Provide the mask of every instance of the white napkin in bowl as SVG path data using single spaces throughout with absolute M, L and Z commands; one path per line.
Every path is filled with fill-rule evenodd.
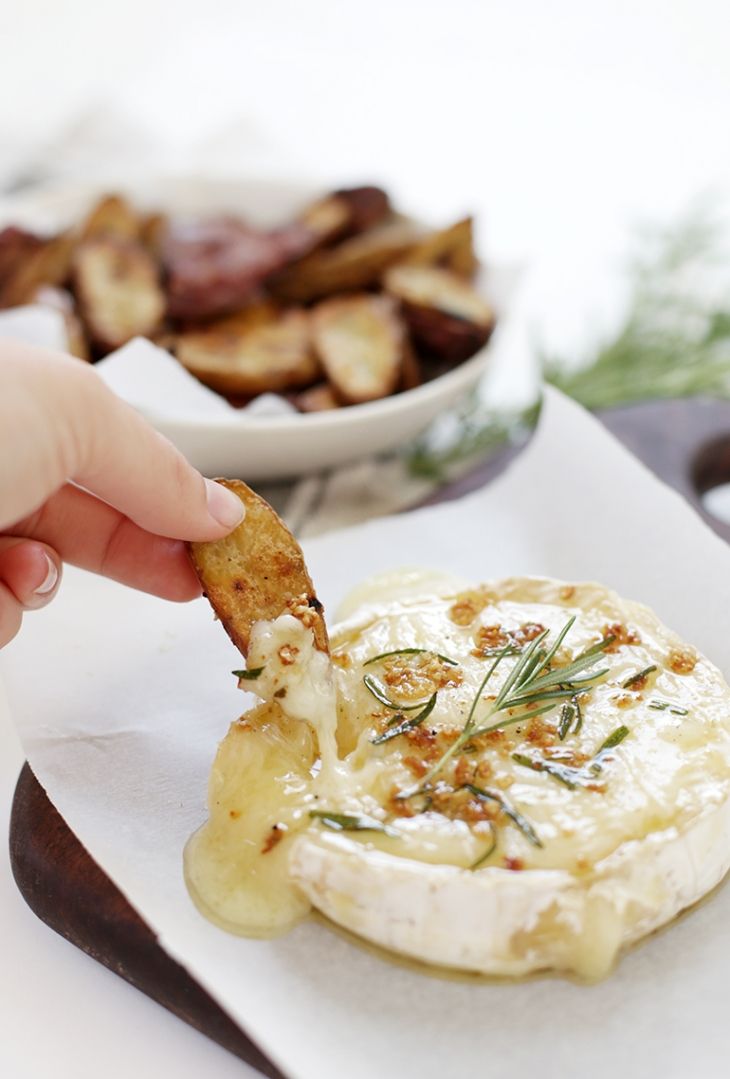
M 262 395 L 243 408 L 234 408 L 222 397 L 202 384 L 183 367 L 168 351 L 143 338 L 135 338 L 120 349 L 110 354 L 96 364 L 96 370 L 108 386 L 136 408 L 149 416 L 174 419 L 206 419 L 260 416 L 295 415 L 296 409 L 280 396 L 273 394 Z

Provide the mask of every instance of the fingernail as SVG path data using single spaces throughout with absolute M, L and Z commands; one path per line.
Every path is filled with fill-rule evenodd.
M 241 500 L 233 493 L 221 485 L 210 479 L 206 479 L 207 495 L 207 504 L 210 515 L 220 524 L 230 530 L 237 526 L 243 519 L 245 515 L 245 507 Z
M 47 570 L 46 575 L 41 585 L 34 590 L 34 594 L 42 596 L 51 592 L 55 587 L 58 581 L 58 570 L 55 564 L 48 555 L 44 551 L 44 555 L 47 565 Z

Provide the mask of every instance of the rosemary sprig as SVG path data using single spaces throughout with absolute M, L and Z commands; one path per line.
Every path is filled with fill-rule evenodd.
M 404 718 L 398 712 L 390 722 L 388 729 L 371 740 L 371 744 L 376 745 L 382 744 L 406 732 L 419 726 L 432 712 L 437 700 L 437 693 L 435 692 L 422 710 L 416 716 L 409 718 Z M 402 721 L 396 725 L 391 725 L 401 717 Z
M 392 837 L 398 837 L 398 832 L 374 818 L 364 815 L 357 816 L 322 810 L 311 810 L 309 814 L 310 818 L 319 820 L 325 826 L 335 831 L 369 831 L 380 832 Z
M 595 665 L 599 656 L 614 640 L 614 636 L 607 636 L 581 653 L 563 668 L 551 669 L 551 664 L 576 619 L 572 616 L 559 633 L 551 646 L 543 647 L 550 633 L 547 629 L 538 634 L 521 653 L 481 722 L 477 724 L 476 713 L 486 687 L 499 665 L 508 654 L 509 644 L 501 649 L 490 666 L 476 693 L 465 724 L 459 736 L 423 778 L 420 786 L 401 793 L 400 798 L 407 798 L 424 788 L 471 738 L 530 719 L 553 709 L 561 699 L 583 691 L 608 672 L 608 667 L 588 673 L 582 678 L 576 677 Z M 548 701 L 540 707 L 533 706 L 541 701 Z M 499 717 L 492 723 L 488 722 L 495 716 Z
M 514 752 L 511 757 L 515 762 L 536 772 L 544 772 L 571 790 L 575 790 L 579 786 L 583 786 L 592 781 L 581 769 L 555 761 L 548 760 L 544 758 L 531 757 L 525 754 Z
M 256 680 L 260 676 L 264 669 L 263 665 L 262 667 L 242 670 L 234 670 L 230 672 L 240 680 L 247 681 Z
M 421 785 L 401 793 L 400 798 L 407 798 L 422 790 L 441 769 L 459 750 L 469 739 L 474 732 L 476 708 L 489 680 L 506 654 L 509 646 L 505 646 L 495 658 L 481 683 L 473 702 L 464 727 L 462 733 L 429 771 L 424 778 Z
M 578 368 L 547 356 L 547 379 L 589 408 L 604 408 L 631 401 L 703 394 L 730 397 L 730 312 L 728 284 L 727 233 L 717 207 L 694 204 L 673 227 L 643 230 L 628 269 L 629 300 L 625 316 L 616 332 L 599 345 L 587 366 Z
M 544 758 L 533 757 L 517 752 L 512 754 L 512 759 L 521 765 L 538 772 L 544 772 L 573 791 L 579 786 L 585 786 L 594 782 L 594 777 L 603 770 L 601 762 L 604 757 L 630 734 L 630 729 L 623 725 L 611 733 L 602 744 L 586 768 L 580 768 Z
M 487 848 L 477 860 L 472 863 L 468 868 L 473 871 L 477 869 L 489 859 L 496 849 L 497 845 L 497 832 L 494 823 L 490 821 L 488 823 L 490 831 L 490 841 Z
M 565 739 L 570 730 L 577 715 L 577 711 L 575 702 L 571 701 L 564 704 L 561 710 L 560 719 L 558 729 L 558 736 L 561 741 Z
M 630 689 L 639 684 L 650 674 L 658 669 L 656 664 L 652 664 L 632 675 L 622 684 L 622 688 L 626 689 Z
M 621 725 L 606 738 L 595 755 L 590 766 L 590 771 L 598 775 L 602 770 L 601 760 L 613 749 L 623 742 L 630 733 L 630 730 L 625 725 Z
M 424 707 L 428 702 L 423 700 L 410 705 L 399 704 L 391 700 L 388 696 L 383 686 L 371 674 L 366 674 L 363 678 L 363 682 L 366 687 L 379 703 L 392 710 L 397 712 L 408 711 L 413 711 Z
M 533 826 L 525 816 L 513 806 L 500 791 L 489 788 L 481 788 L 469 782 L 456 789 L 465 789 L 481 800 L 495 802 L 512 822 L 525 836 L 532 845 L 542 849 L 543 844 Z
M 674 706 L 669 702 L 658 699 L 652 699 L 647 706 L 651 709 L 664 711 L 667 710 L 672 714 L 683 716 L 689 715 L 689 710 L 678 706 Z
M 430 653 L 449 665 L 458 666 L 458 661 L 452 659 L 442 654 L 433 652 L 429 649 L 414 647 L 398 649 L 379 654 L 365 661 L 363 666 L 367 666 L 390 657 L 402 655 L 414 655 Z

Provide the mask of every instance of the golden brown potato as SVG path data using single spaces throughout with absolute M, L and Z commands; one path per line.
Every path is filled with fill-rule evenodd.
M 436 267 L 401 264 L 390 269 L 383 280 L 387 292 L 400 301 L 403 314 L 415 342 L 437 357 L 456 363 L 468 358 L 486 343 L 494 327 L 495 317 L 491 307 L 468 282 L 451 272 Z
M 473 218 L 467 217 L 444 229 L 430 234 L 408 252 L 401 261 L 409 264 L 439 266 L 451 270 L 460 276 L 471 279 L 479 266 L 474 249 L 473 238 Z
M 314 308 L 312 319 L 315 348 L 337 396 L 346 403 L 361 403 L 385 397 L 396 389 L 401 378 L 406 341 L 403 323 L 398 316 L 396 303 L 387 296 L 365 294 L 326 301 Z
M 412 248 L 422 234 L 422 230 L 411 222 L 398 218 L 380 225 L 331 248 L 319 250 L 282 270 L 268 281 L 267 286 L 276 297 L 291 302 L 305 302 L 336 294 L 370 287 L 378 282 L 383 272 Z
M 141 219 L 128 202 L 119 195 L 111 194 L 101 198 L 92 209 L 80 229 L 80 237 L 82 241 L 104 237 L 110 237 L 123 240 L 135 240 L 139 238 L 141 230 Z
M 3 284 L 0 290 L 0 307 L 10 307 L 31 302 L 38 288 L 43 285 L 63 285 L 69 276 L 75 240 L 71 232 L 66 232 L 44 242 L 18 261 Z
M 144 247 L 155 257 L 160 257 L 168 222 L 165 214 L 153 212 L 143 215 L 140 220 L 140 229 L 139 238 Z
M 138 243 L 107 237 L 89 240 L 79 245 L 74 257 L 74 283 L 82 319 L 95 348 L 104 353 L 117 349 L 137 335 L 150 336 L 160 327 L 165 310 L 165 297 L 160 285 L 157 266 L 147 251 Z
M 304 413 L 327 411 L 338 409 L 340 404 L 331 386 L 327 383 L 320 383 L 295 395 L 292 400 L 298 410 Z
M 35 293 L 32 302 L 49 307 L 57 311 L 62 315 L 65 326 L 68 352 L 78 358 L 88 362 L 91 358 L 89 345 L 81 322 L 76 311 L 76 306 L 72 294 L 66 290 L 53 286 L 42 285 Z
M 413 389 L 421 385 L 423 381 L 423 377 L 419 360 L 412 346 L 407 341 L 403 354 L 403 361 L 401 377 L 399 388 L 402 391 Z
M 372 186 L 359 187 L 334 191 L 306 207 L 297 219 L 297 223 L 310 231 L 312 235 L 311 250 L 363 232 L 378 224 L 391 213 L 391 208 L 387 194 L 380 188 Z
M 189 544 L 191 559 L 204 591 L 230 638 L 243 655 L 247 655 L 252 624 L 262 620 L 272 620 L 289 611 L 313 629 L 316 645 L 322 651 L 328 651 L 328 640 L 322 605 L 317 598 L 299 544 L 269 504 L 239 480 L 218 480 L 226 487 L 237 494 L 246 507 L 246 518 L 231 534 L 219 541 Z
M 0 290 L 22 262 L 43 247 L 46 242 L 41 237 L 15 226 L 8 226 L 0 231 Z
M 178 337 L 175 351 L 180 362 L 201 381 L 222 394 L 251 396 L 268 391 L 275 392 L 308 385 L 318 377 L 320 367 L 313 353 L 308 313 L 296 309 L 280 312 L 270 304 L 258 304 L 238 314 L 211 324 L 204 329 L 183 333 Z

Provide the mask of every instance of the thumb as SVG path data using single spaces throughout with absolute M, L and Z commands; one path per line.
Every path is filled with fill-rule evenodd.
M 14 537 L 0 537 L 0 581 L 11 594 L 20 606 L 26 609 L 35 609 L 45 606 L 56 594 L 61 579 L 62 565 L 59 555 L 49 546 L 38 541 Z

